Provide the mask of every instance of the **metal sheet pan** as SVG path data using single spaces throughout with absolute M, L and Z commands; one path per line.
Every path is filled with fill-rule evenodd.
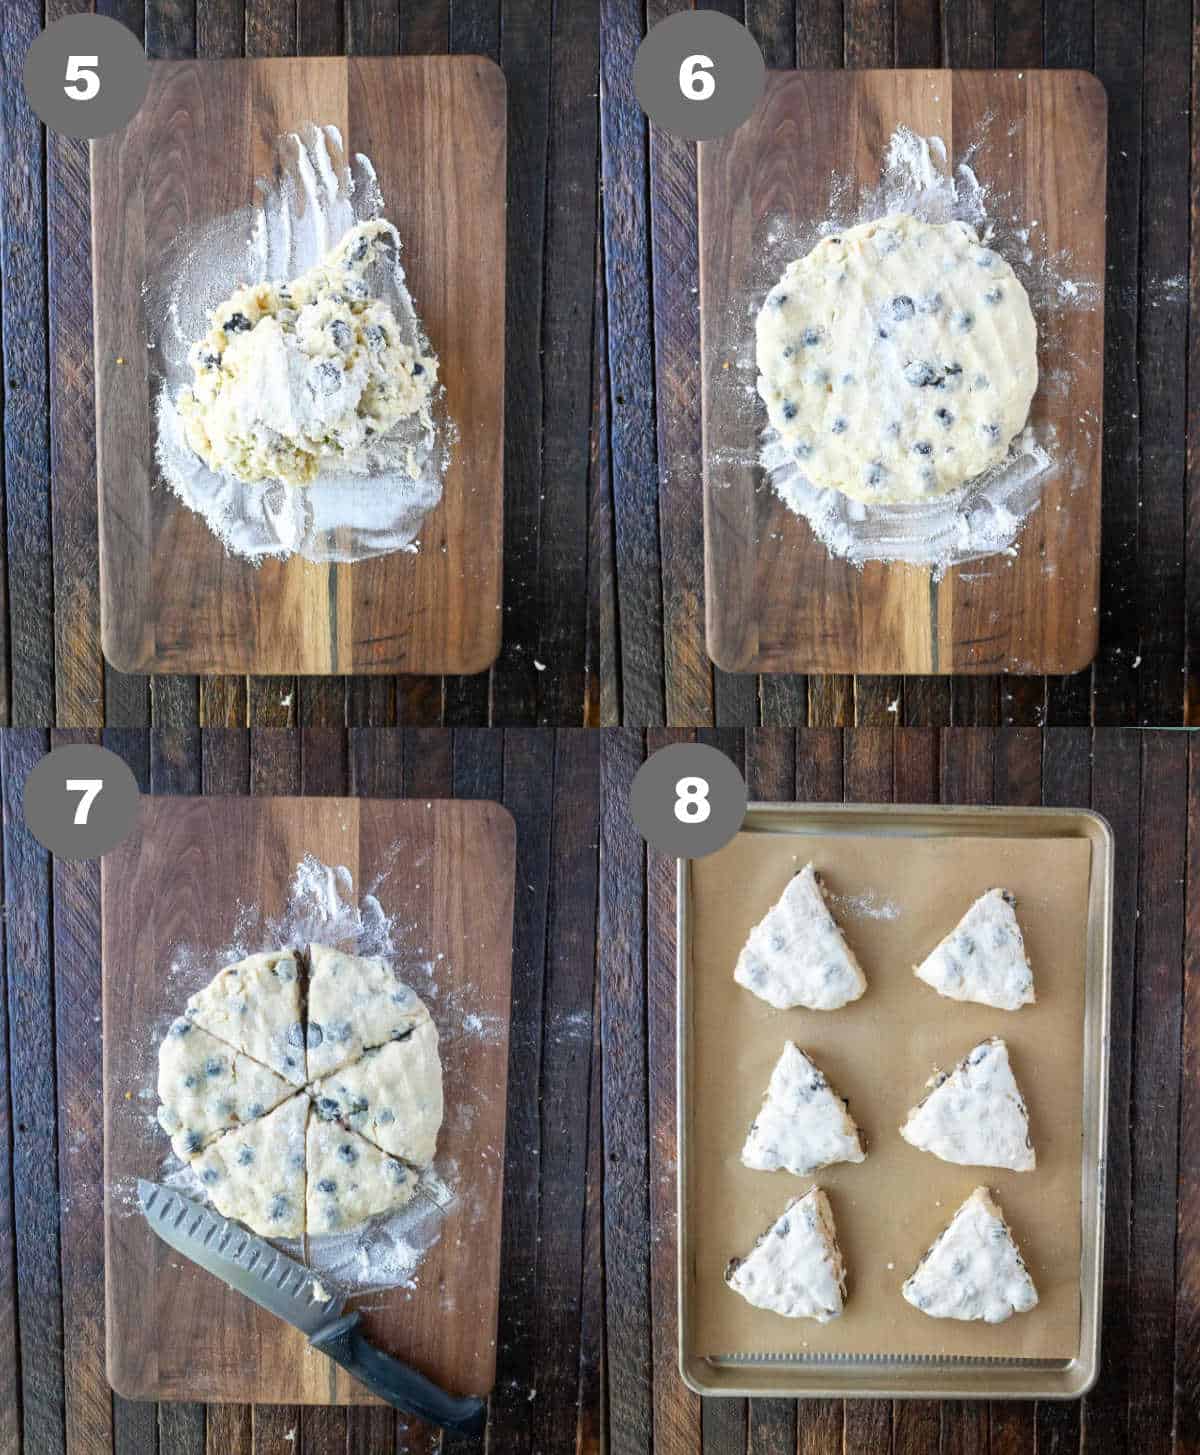
M 1114 838 L 1108 823 L 1087 809 L 766 803 L 749 805 L 742 832 L 799 836 L 818 834 L 1059 838 L 1080 837 L 1092 846 L 1087 918 L 1082 1057 L 1084 1094 L 1081 1187 L 1080 1337 L 1078 1354 L 1071 1360 L 1040 1360 L 832 1355 L 786 1356 L 714 1355 L 696 1346 L 692 1332 L 687 1188 L 691 1135 L 691 1079 L 699 1073 L 692 1063 L 691 964 L 692 885 L 689 861 L 679 861 L 677 877 L 677 948 L 678 1284 L 681 1375 L 690 1387 L 703 1395 L 860 1398 L 1011 1398 L 1074 1399 L 1088 1392 L 1098 1372 L 1103 1268 L 1103 1213 L 1108 1094 Z

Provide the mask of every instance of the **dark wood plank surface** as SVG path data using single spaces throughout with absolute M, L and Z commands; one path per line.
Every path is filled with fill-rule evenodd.
M 511 1046 L 504 1217 L 506 1243 L 529 1240 L 523 1256 L 502 1265 L 491 1449 L 599 1451 L 599 1366 L 593 1333 L 599 1286 L 591 1222 L 600 1184 L 591 1104 L 600 1080 L 594 1041 L 600 735 L 580 730 L 533 734 L 464 729 L 453 733 L 365 728 L 349 732 L 321 730 L 107 731 L 102 741 L 128 761 L 144 791 L 159 793 L 301 793 L 497 799 L 515 816 L 521 841 L 514 947 L 514 1031 L 520 1018 L 523 1049 Z M 446 1439 L 385 1409 L 132 1403 L 110 1393 L 104 1369 L 101 1137 L 97 1133 L 101 1029 L 99 1014 L 99 865 L 52 862 L 24 828 L 20 794 L 27 771 L 51 745 L 50 734 L 31 730 L 0 733 L 4 796 L 4 989 L 0 1010 L 0 1334 L 14 1357 L 0 1360 L 0 1452 L 54 1455 L 255 1455 L 483 1449 L 482 1444 Z M 100 735 L 66 731 L 52 741 L 96 741 Z
M 1034 1450 L 1091 1452 L 1194 1451 L 1200 1402 L 1200 1296 L 1196 1275 L 1197 1004 L 1195 910 L 1200 782 L 1200 745 L 1193 734 L 1078 728 L 866 728 L 702 732 L 742 766 L 753 798 L 805 801 L 889 801 L 1091 806 L 1108 818 L 1116 834 L 1116 885 L 1102 1371 L 1094 1390 L 1080 1402 L 781 1401 L 696 1398 L 677 1375 L 675 1310 L 674 873 L 637 838 L 624 807 L 630 781 L 647 752 L 697 735 L 679 730 L 605 733 L 600 919 L 611 937 L 602 974 L 604 1052 L 606 1144 L 612 1149 L 604 1189 L 609 1344 L 607 1410 L 612 1451 L 686 1455 L 700 1448 L 724 1455 L 839 1455 L 850 1451 L 884 1455 L 1030 1455 Z M 646 1026 L 652 1055 L 645 1061 L 630 1045 Z M 630 1114 L 630 1103 L 649 1107 L 649 1116 Z

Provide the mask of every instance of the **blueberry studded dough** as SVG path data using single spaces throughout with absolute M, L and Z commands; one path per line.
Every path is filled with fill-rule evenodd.
M 208 1033 L 183 1016 L 173 1021 L 159 1049 L 157 1090 L 160 1103 L 156 1119 L 171 1138 L 174 1151 L 183 1161 L 195 1157 L 216 1134 L 262 1116 L 292 1093 L 294 1088 L 267 1068 Z
M 1037 331 L 1027 294 L 1008 263 L 963 222 L 930 224 L 904 214 L 867 222 L 821 240 L 805 257 L 793 261 L 767 296 L 756 321 L 758 388 L 773 426 L 810 483 L 870 504 L 921 501 L 953 490 L 1005 459 L 1011 441 L 1024 428 L 1038 380 Z
M 771 1075 L 764 1102 L 748 1134 L 740 1157 L 744 1166 L 756 1170 L 770 1171 L 785 1170 L 801 1177 L 837 1162 L 859 1163 L 865 1159 L 857 1126 L 848 1113 L 846 1101 L 830 1086 L 824 1074 L 793 1042 L 788 1041 Z
M 983 1004 L 999 1009 L 1017 1010 L 1036 1001 L 1032 968 L 1027 959 L 1021 929 L 1016 917 L 1014 896 L 999 888 L 992 888 L 973 903 L 959 923 L 914 970 L 914 975 L 947 998 Z
M 192 1167 L 209 1199 L 221 1215 L 239 1220 L 256 1233 L 269 1238 L 298 1238 L 305 1232 L 305 1136 L 310 1104 L 307 1094 L 298 1092 L 265 1116 L 217 1139 L 195 1160 Z
M 295 1086 L 302 1086 L 306 1079 L 300 979 L 296 958 L 290 951 L 255 954 L 222 970 L 206 987 L 187 1001 L 186 1015 L 198 1025 L 271 1068 Z
M 417 1184 L 418 1172 L 384 1153 L 356 1133 L 335 1122 L 326 1121 L 314 1112 L 310 1117 L 307 1132 L 307 1232 L 311 1236 L 343 1232 L 375 1216 L 396 1211 L 412 1198 Z
M 901 1287 L 905 1300 L 929 1317 L 998 1323 L 1006 1320 L 1014 1313 L 1028 1312 L 1038 1304 L 1038 1293 L 1001 1210 L 985 1187 L 977 1187 L 924 1255 L 914 1272 Z
M 1012 1071 L 1005 1042 L 995 1036 L 976 1045 L 949 1073 L 938 1072 L 929 1082 L 930 1091 L 910 1113 L 900 1133 L 910 1144 L 950 1163 L 1007 1168 L 1014 1171 L 1030 1171 L 1036 1168 L 1036 1155 L 1030 1133 L 1027 1108 Z
M 443 1114 L 442 1074 L 436 1025 L 426 1018 L 399 1039 L 364 1053 L 362 1057 L 328 1078 L 317 1082 L 313 1089 L 317 1114 L 325 1120 L 340 1120 L 387 1153 L 420 1168 L 433 1161 Z
M 250 482 L 272 479 L 299 486 L 313 481 L 324 458 L 360 455 L 375 437 L 384 435 L 405 417 L 416 416 L 427 424 L 439 360 L 404 341 L 402 328 L 388 304 L 370 294 L 366 273 L 385 248 L 399 245 L 393 225 L 382 219 L 353 226 L 318 265 L 287 283 L 260 283 L 241 288 L 213 311 L 210 332 L 191 348 L 192 386 L 180 396 L 180 412 L 189 444 L 211 469 Z
M 825 1324 L 843 1313 L 846 1288 L 846 1270 L 837 1241 L 835 1225 L 827 1194 L 816 1186 L 802 1197 L 791 1202 L 775 1223 L 762 1234 L 747 1257 L 731 1261 L 725 1275 L 727 1285 L 750 1304 L 789 1318 L 809 1318 Z
M 407 1035 L 416 1025 L 429 1019 L 429 1012 L 414 990 L 397 979 L 388 963 L 382 958 L 353 956 L 323 945 L 309 946 L 308 1019 L 307 1065 L 310 1080 L 324 1078 L 360 1057 L 367 1050 Z
M 827 905 L 823 887 L 811 863 L 792 878 L 780 899 L 752 930 L 735 966 L 734 979 L 741 985 L 780 1010 L 799 1006 L 817 1010 L 836 1010 L 862 996 L 868 984 L 853 952 L 848 946 Z

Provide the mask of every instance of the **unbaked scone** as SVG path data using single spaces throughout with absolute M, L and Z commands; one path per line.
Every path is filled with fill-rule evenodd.
M 289 950 L 252 955 L 222 970 L 206 987 L 189 998 L 184 1014 L 198 1025 L 271 1068 L 295 1086 L 303 1086 L 306 1078 L 299 974 L 296 959 Z
M 766 299 L 756 322 L 758 386 L 772 425 L 810 483 L 871 504 L 919 501 L 954 490 L 1003 460 L 1026 422 L 1038 381 L 1037 331 L 1027 294 L 1008 263 L 962 221 L 932 224 L 908 215 L 894 215 L 855 226 L 820 241 L 807 255 L 792 262 Z
M 1000 888 L 992 888 L 974 902 L 957 925 L 914 970 L 914 975 L 948 998 L 984 1004 L 999 1009 L 1014 1010 L 1036 1002 L 1032 969 L 1026 956 L 1022 934 L 1015 912 L 1015 898 Z
M 309 947 L 307 1066 L 312 1081 L 330 1075 L 369 1049 L 399 1038 L 430 1017 L 428 1010 L 412 988 L 397 980 L 386 960 L 379 957 L 358 957 L 315 943 Z
M 271 479 L 305 485 L 315 477 L 323 458 L 354 455 L 405 417 L 418 415 L 427 422 L 438 360 L 403 340 L 401 326 L 387 302 L 371 297 L 365 275 L 384 246 L 399 246 L 394 226 L 382 218 L 353 226 L 319 264 L 287 283 L 258 283 L 241 288 L 213 311 L 211 331 L 192 348 L 193 387 L 181 395 L 179 407 L 188 443 L 212 470 L 249 482 Z
M 342 1232 L 377 1215 L 397 1210 L 411 1200 L 417 1184 L 417 1172 L 383 1153 L 353 1131 L 312 1114 L 307 1128 L 307 1232 L 312 1235 Z
M 442 1066 L 438 1052 L 438 1033 L 432 1019 L 424 1019 L 398 1039 L 363 1054 L 361 1058 L 313 1086 L 317 1114 L 325 1120 L 340 1120 L 384 1151 L 420 1168 L 433 1161 L 443 1114 Z
M 811 1318 L 823 1324 L 842 1314 L 845 1295 L 845 1269 L 828 1198 L 822 1189 L 816 1187 L 790 1204 L 776 1222 L 762 1234 L 747 1257 L 731 1261 L 726 1272 L 727 1285 L 754 1306 L 791 1318 Z
M 267 1237 L 298 1238 L 305 1232 L 305 1136 L 310 1104 L 307 1094 L 297 1093 L 265 1116 L 219 1138 L 197 1157 L 192 1166 L 211 1201 L 221 1215 L 239 1220 L 256 1233 Z
M 788 1040 L 771 1076 L 763 1104 L 749 1131 L 740 1157 L 744 1166 L 755 1170 L 774 1171 L 782 1169 L 802 1177 L 836 1162 L 860 1163 L 865 1159 L 857 1126 L 847 1111 L 847 1103 L 830 1086 L 825 1076 L 806 1054 Z
M 205 1031 L 186 1017 L 175 1019 L 159 1049 L 157 1090 L 160 1103 L 156 1119 L 171 1138 L 174 1151 L 183 1160 L 191 1159 L 214 1137 L 230 1128 L 262 1116 L 294 1092 L 294 1087 L 262 1065 Z
M 914 1272 L 901 1287 L 904 1299 L 929 1317 L 1002 1323 L 1015 1312 L 1027 1312 L 1038 1304 L 1038 1293 L 1001 1210 L 985 1187 L 977 1187 L 924 1255 Z
M 1030 1133 L 1027 1109 L 1012 1071 L 1005 1041 L 993 1036 L 973 1048 L 950 1073 L 938 1072 L 929 1082 L 930 1091 L 910 1113 L 900 1133 L 910 1144 L 948 1162 L 964 1165 L 1000 1167 L 1015 1171 L 1030 1171 L 1036 1167 L 1036 1156 Z

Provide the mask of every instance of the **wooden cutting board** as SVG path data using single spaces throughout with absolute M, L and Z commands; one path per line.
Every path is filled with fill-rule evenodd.
M 456 1199 L 415 1275 L 415 1285 L 356 1297 L 371 1340 L 457 1394 L 487 1394 L 495 1373 L 511 970 L 515 833 L 505 809 L 487 802 L 207 797 L 143 799 L 138 830 L 102 863 L 107 1364 L 110 1383 L 124 1396 L 147 1399 L 336 1404 L 375 1402 L 362 1386 L 308 1346 L 303 1336 L 168 1248 L 152 1232 L 136 1207 L 135 1179 L 160 1177 L 169 1145 L 154 1121 L 157 1044 L 189 994 L 220 968 L 219 957 L 186 973 L 169 973 L 182 945 L 215 951 L 234 941 L 242 906 L 254 904 L 266 918 L 282 913 L 296 866 L 307 855 L 348 868 L 359 894 L 388 871 L 374 894 L 400 927 L 397 969 L 434 960 L 435 992 L 414 972 L 410 979 L 426 997 L 440 1031 L 447 1113 L 439 1140 L 438 1167 L 452 1166 Z
M 104 651 L 112 664 L 123 671 L 198 673 L 475 673 L 488 667 L 500 649 L 505 261 L 505 81 L 497 66 L 481 57 L 152 61 L 148 97 L 128 128 L 91 146 L 101 603 Z M 254 179 L 272 173 L 274 139 L 309 122 L 337 125 L 349 149 L 373 159 L 389 217 L 401 232 L 408 283 L 425 329 L 440 359 L 448 412 L 459 430 L 441 502 L 424 523 L 419 554 L 397 553 L 349 565 L 314 565 L 297 558 L 254 566 L 229 556 L 203 520 L 162 485 L 155 465 L 152 384 L 142 286 L 177 233 L 254 202 Z
M 1098 623 L 1106 146 L 1106 101 L 1096 78 L 1076 70 L 1006 72 L 906 70 L 771 72 L 759 107 L 737 132 L 699 147 L 699 219 L 703 388 L 707 643 L 717 665 L 736 672 L 935 673 L 1065 673 L 1085 667 L 1097 651 Z M 950 158 L 959 158 L 990 115 L 985 141 L 971 161 L 977 173 L 1030 227 L 1034 260 L 1064 256 L 1070 280 L 1091 285 L 1093 304 L 1055 313 L 1051 350 L 1039 316 L 1041 385 L 1030 412 L 1038 432 L 1055 431 L 1054 455 L 1068 464 L 1048 483 L 1020 535 L 1016 557 L 995 556 L 951 569 L 938 582 L 930 568 L 870 562 L 861 570 L 831 556 L 806 523 L 780 502 L 755 460 L 766 408 L 746 406 L 754 387 L 754 315 L 773 278 L 756 278 L 774 230 L 792 233 L 827 216 L 831 173 L 861 188 L 877 185 L 886 144 L 898 125 L 944 140 Z

